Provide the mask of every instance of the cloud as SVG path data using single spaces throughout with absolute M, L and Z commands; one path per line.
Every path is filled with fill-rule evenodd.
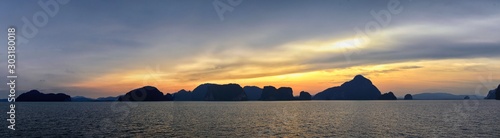
M 500 58 L 500 28 L 498 24 L 500 20 L 498 5 L 499 1 L 402 1 L 404 12 L 392 16 L 390 24 L 376 33 L 369 36 L 370 42 L 361 46 L 338 48 L 334 43 L 349 40 L 356 40 L 354 28 L 364 28 L 367 22 L 375 20 L 370 11 L 386 10 L 388 4 L 384 1 L 298 1 L 247 1 L 226 14 L 226 20 L 220 21 L 210 1 L 166 1 L 144 2 L 139 5 L 131 1 L 117 3 L 110 1 L 96 5 L 91 1 L 73 1 L 61 8 L 57 16 L 51 19 L 48 25 L 41 29 L 38 36 L 30 40 L 30 44 L 19 47 L 19 71 L 22 75 L 24 84 L 21 88 L 26 89 L 33 87 L 47 89 L 65 87 L 75 87 L 67 90 L 83 92 L 85 88 L 72 86 L 74 84 L 91 82 L 103 77 L 110 81 L 122 83 L 121 79 L 127 76 L 139 76 L 145 73 L 144 69 L 153 66 L 161 66 L 161 78 L 173 82 L 194 83 L 227 79 L 247 79 L 326 70 L 397 63 L 409 63 L 417 61 L 456 59 L 474 59 L 478 58 L 495 59 Z M 39 8 L 36 3 L 8 1 L 12 4 L 31 8 L 15 13 L 0 13 L 6 19 L 17 19 L 23 16 L 30 15 Z M 364 72 L 370 74 L 390 73 L 406 70 L 423 68 L 423 66 L 409 65 Z M 19 21 L 0 22 L 0 26 L 22 25 Z M 474 66 L 467 69 L 477 71 L 483 67 Z M 6 60 L 0 60 L 0 65 L 6 65 Z M 115 10 L 109 11 L 112 6 Z
M 374 74 L 382 74 L 394 72 L 399 71 L 411 69 L 414 69 L 423 68 L 423 66 L 401 66 L 401 67 L 386 69 L 381 70 L 377 70 L 365 72 L 363 74 L 369 75 Z

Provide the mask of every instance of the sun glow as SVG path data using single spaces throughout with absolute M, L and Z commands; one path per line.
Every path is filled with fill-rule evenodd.
M 354 38 L 352 39 L 348 39 L 339 41 L 334 43 L 331 47 L 334 48 L 343 48 L 341 49 L 350 48 L 359 48 L 363 46 L 364 46 L 365 42 L 366 41 L 360 38 Z
M 339 40 L 335 41 L 326 43 L 319 48 L 318 50 L 324 52 L 330 52 L 343 51 L 349 49 L 358 49 L 364 47 L 366 44 L 365 40 L 364 40 L 360 38 L 353 38 L 349 39 Z
M 368 44 L 368 39 L 353 37 L 355 38 L 340 39 L 322 40 L 318 40 L 306 42 L 292 44 L 285 46 L 288 48 L 293 48 L 290 50 L 296 50 L 302 52 L 307 51 L 311 52 L 324 53 L 330 53 L 343 52 L 347 50 L 365 48 Z

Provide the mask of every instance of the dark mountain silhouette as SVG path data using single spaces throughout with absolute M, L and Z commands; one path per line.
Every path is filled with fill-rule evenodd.
M 156 87 L 150 86 L 146 86 L 141 88 L 135 89 L 127 93 L 123 96 L 118 97 L 118 101 L 165 101 L 163 93 L 159 91 Z
M 244 91 L 242 87 L 238 84 L 225 84 L 221 85 L 215 84 L 211 84 L 206 88 L 206 92 L 202 92 L 206 94 L 203 100 L 212 101 L 243 101 L 247 100 L 247 96 Z
M 293 91 L 292 88 L 288 87 L 281 87 L 277 90 L 276 99 L 279 100 L 293 100 L 295 99 L 293 95 Z
M 18 96 L 16 99 L 17 102 L 30 101 L 46 101 L 44 102 L 53 101 L 71 101 L 71 97 L 68 95 L 61 93 L 56 94 L 50 93 L 46 94 L 42 93 L 37 90 L 31 90 L 31 91 L 24 93 Z
M 71 97 L 71 101 L 76 102 L 89 102 L 96 101 L 96 99 L 89 98 L 82 96 L 74 96 L 76 97 Z
M 299 100 L 311 100 L 312 98 L 311 94 L 307 93 L 309 92 L 301 91 L 299 96 L 298 99 Z
M 43 94 L 36 90 L 32 90 L 22 94 L 15 101 L 72 101 L 81 102 L 104 101 L 177 101 L 231 101 L 254 100 L 274 101 L 275 100 L 361 100 L 396 100 L 394 93 L 390 92 L 381 94 L 377 87 L 373 85 L 370 80 L 361 75 L 357 75 L 353 79 L 338 86 L 329 88 L 313 96 L 306 92 L 302 91 L 298 97 L 293 97 L 293 89 L 289 87 L 281 87 L 277 89 L 273 86 L 266 86 L 262 89 L 256 86 L 246 86 L 243 88 L 238 84 L 225 84 L 221 85 L 208 83 L 199 85 L 193 92 L 184 90 L 171 94 L 164 94 L 153 86 L 147 86 L 133 90 L 121 96 L 115 97 L 103 97 L 95 99 L 81 96 L 71 97 L 63 93 L 55 94 Z M 447 93 L 423 93 L 414 95 L 408 94 L 403 99 L 408 100 L 414 99 L 419 100 L 447 100 L 476 99 L 483 98 L 483 96 L 471 95 L 455 95 Z M 500 84 L 497 89 L 490 91 L 485 99 L 500 99 L 499 94 Z
M 381 93 L 376 86 L 374 86 L 370 80 L 361 75 L 357 75 L 354 79 L 341 85 L 341 87 L 343 90 L 345 98 L 349 100 L 376 100 L 381 94 Z
M 119 95 L 121 96 L 112 97 L 114 96 L 105 97 L 101 97 L 96 99 L 96 101 L 118 101 L 118 98 L 124 95 Z
M 82 96 L 76 96 L 71 98 L 72 100 L 70 101 L 75 102 L 100 102 L 113 101 L 117 101 L 119 96 L 115 97 L 111 96 L 107 97 L 100 97 L 96 99 L 92 98 L 90 98 Z
M 272 101 L 278 99 L 276 98 L 277 90 L 274 86 L 264 86 L 261 96 L 260 100 L 267 101 Z
M 198 86 L 192 91 L 191 96 L 193 101 L 201 101 L 205 100 L 205 96 L 207 95 L 208 89 L 210 86 L 214 86 L 218 84 L 205 83 L 207 84 L 202 84 Z
M 206 83 L 198 86 L 192 91 L 194 92 L 187 91 L 183 89 L 178 92 L 173 94 L 172 99 L 175 101 L 230 101 L 236 101 L 247 100 L 247 96 L 239 84 L 226 84 L 222 85 L 216 84 Z M 164 96 L 167 97 L 168 94 Z
M 390 92 L 382 94 L 379 98 L 379 100 L 397 100 L 396 96 L 392 93 L 394 92 Z
M 499 100 L 500 100 L 500 83 L 496 90 L 495 94 L 496 96 L 495 95 L 496 98 L 494 99 Z
M 184 90 L 183 88 L 182 90 L 178 91 L 178 92 L 173 94 L 173 100 L 176 101 L 192 101 L 192 92 Z
M 340 86 L 338 86 L 336 87 L 328 88 L 322 92 L 318 93 L 317 94 L 313 96 L 313 100 L 343 100 L 344 98 L 343 93 Z
M 404 96 L 404 100 L 413 100 L 413 96 L 411 94 L 407 94 Z
M 490 90 L 487 95 L 484 99 L 496 99 L 496 89 L 492 90 Z
M 377 87 L 373 85 L 371 81 L 363 76 L 361 75 L 357 75 L 350 81 L 344 83 L 340 86 L 329 88 L 317 94 L 312 98 L 315 100 L 377 100 L 381 95 L 381 94 Z
M 259 100 L 262 94 L 262 89 L 256 86 L 245 86 L 243 89 L 245 92 L 247 96 L 248 100 Z
M 165 93 L 164 100 L 167 101 L 173 101 L 174 99 L 173 100 L 173 95 L 169 93 L 167 93 L 166 95 Z
M 471 95 L 473 96 L 465 95 L 456 95 L 448 93 L 419 93 L 421 94 L 417 94 L 413 95 L 413 99 L 416 100 L 460 100 L 464 99 L 465 96 L 469 96 L 470 99 L 480 99 L 484 98 L 480 96 Z

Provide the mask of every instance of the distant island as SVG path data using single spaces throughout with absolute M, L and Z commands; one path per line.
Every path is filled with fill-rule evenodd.
M 496 89 L 492 90 L 490 90 L 488 94 L 485 98 L 486 99 L 495 99 L 500 100 L 500 83 L 499 85 Z
M 317 94 L 312 98 L 315 100 L 377 100 L 382 97 L 380 96 L 382 95 L 378 88 L 375 85 L 374 86 L 370 80 L 361 75 L 357 75 L 350 81 L 344 83 L 340 86 L 332 87 L 325 90 Z
M 39 92 L 38 90 L 32 90 L 28 92 L 22 94 L 16 98 L 16 101 L 21 102 L 40 101 L 50 102 L 51 101 L 71 101 L 71 97 L 68 95 L 61 93 L 56 94 L 50 93 L 47 94 Z
M 472 95 L 456 95 L 442 92 L 438 92 L 436 93 L 422 93 L 413 95 L 412 99 L 413 98 L 415 100 L 454 100 L 471 99 L 477 99 L 475 100 L 481 99 L 485 99 L 483 98 L 478 96 Z
M 79 96 L 71 97 L 63 93 L 54 94 L 50 93 L 47 94 L 34 90 L 19 95 L 16 99 L 17 102 L 35 102 L 39 101 L 44 102 L 48 101 L 61 102 L 73 101 L 74 102 L 88 102 L 111 101 L 258 101 L 280 101 L 303 100 L 396 100 L 398 99 L 393 92 L 381 93 L 377 87 L 368 79 L 361 75 L 357 75 L 351 80 L 346 82 L 339 86 L 332 87 L 320 92 L 313 96 L 309 92 L 301 91 L 299 96 L 294 97 L 292 87 L 283 87 L 277 88 L 273 86 L 265 86 L 262 88 L 255 86 L 246 86 L 242 87 L 238 84 L 231 83 L 229 84 L 214 84 L 210 83 L 202 84 L 197 87 L 192 91 L 181 90 L 173 94 L 167 93 L 165 94 L 153 86 L 146 86 L 129 91 L 123 95 L 117 96 L 103 97 L 95 99 Z M 403 99 L 406 100 L 450 100 L 473 99 L 483 99 L 478 96 L 460 95 L 455 95 L 447 93 L 422 93 L 413 95 L 407 93 Z M 499 95 L 500 84 L 497 89 L 489 91 L 488 95 L 484 99 L 500 99 Z

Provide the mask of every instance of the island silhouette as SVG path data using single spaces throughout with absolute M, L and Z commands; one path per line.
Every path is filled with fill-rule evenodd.
M 499 85 L 496 89 L 496 98 L 494 99 L 499 100 L 500 100 L 500 83 Z
M 113 96 L 94 99 L 78 96 L 72 97 L 66 94 L 62 93 L 55 94 L 51 93 L 42 93 L 37 90 L 32 90 L 17 96 L 16 101 L 21 102 L 36 102 L 57 101 L 61 102 L 70 101 L 80 102 L 105 101 L 254 101 L 258 100 L 265 101 L 280 101 L 303 100 L 397 100 L 398 98 L 391 92 L 382 94 L 376 86 L 367 78 L 361 75 L 357 75 L 351 80 L 346 82 L 339 86 L 335 86 L 324 90 L 313 96 L 309 92 L 301 91 L 299 96 L 294 97 L 292 87 L 283 87 L 277 88 L 273 86 L 265 86 L 262 88 L 255 86 L 246 86 L 242 87 L 238 84 L 233 83 L 225 84 L 219 84 L 207 83 L 199 85 L 192 91 L 187 91 L 183 89 L 173 94 L 167 93 L 165 94 L 153 86 L 146 86 L 132 90 L 120 96 Z M 480 99 L 476 96 L 462 95 L 456 95 L 445 93 L 422 93 L 413 95 L 407 93 L 404 97 L 404 100 L 448 100 L 471 99 Z M 500 100 L 499 94 L 500 84 L 495 90 L 491 90 L 484 99 L 495 99 Z
M 53 101 L 71 101 L 71 97 L 68 95 L 61 93 L 56 94 L 50 93 L 46 94 L 42 93 L 37 90 L 31 90 L 31 91 L 24 93 L 20 95 L 16 98 L 16 101 L 42 101 L 46 102 Z

